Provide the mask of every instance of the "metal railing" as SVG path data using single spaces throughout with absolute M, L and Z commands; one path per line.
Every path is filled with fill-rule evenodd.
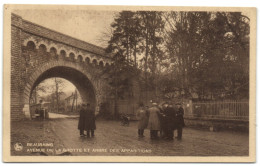
M 249 118 L 249 102 L 247 101 L 210 101 L 206 102 L 193 102 L 190 109 L 185 110 L 185 116 L 188 117 L 197 117 L 213 119 L 233 120 L 246 120 L 246 122 Z

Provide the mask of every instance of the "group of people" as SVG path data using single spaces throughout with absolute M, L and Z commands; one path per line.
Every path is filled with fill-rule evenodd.
M 80 115 L 79 119 L 78 128 L 80 132 L 80 136 L 83 137 L 94 137 L 94 130 L 96 129 L 95 118 L 95 113 L 93 109 L 92 110 L 89 103 L 85 104 L 83 103 L 81 108 L 80 111 Z M 86 130 L 86 135 L 85 133 Z
M 144 132 L 145 128 L 150 129 L 150 139 L 158 139 L 158 132 L 160 132 L 160 136 L 165 139 L 172 140 L 174 139 L 174 130 L 177 130 L 178 136 L 177 134 L 177 139 L 182 139 L 182 129 L 184 126 L 184 118 L 183 120 L 184 111 L 180 103 L 174 104 L 165 102 L 161 107 L 155 102 L 153 102 L 151 107 L 146 106 L 142 103 L 139 104 L 140 108 L 138 109 L 136 114 L 138 121 L 138 137 L 144 137 Z M 85 104 L 83 102 L 80 112 L 78 127 L 81 137 L 95 137 L 94 132 L 96 128 L 95 119 L 95 112 L 91 108 L 89 103 Z M 86 134 L 84 133 L 86 130 Z
M 144 132 L 145 128 L 150 129 L 150 138 L 153 139 L 159 139 L 158 132 L 160 132 L 160 136 L 165 139 L 172 140 L 174 139 L 174 130 L 177 130 L 178 136 L 177 134 L 177 139 L 182 139 L 182 128 L 185 126 L 183 117 L 184 113 L 184 109 L 182 108 L 181 103 L 177 103 L 174 105 L 170 103 L 165 102 L 160 108 L 156 102 L 153 102 L 151 107 L 144 106 L 144 104 L 140 102 L 140 107 L 138 110 L 136 115 L 138 120 L 139 120 L 138 125 L 138 136 L 140 137 L 144 137 Z

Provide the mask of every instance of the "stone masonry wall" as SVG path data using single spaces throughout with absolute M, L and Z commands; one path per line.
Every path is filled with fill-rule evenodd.
M 20 68 L 22 64 L 20 62 L 22 61 L 21 56 L 21 46 L 19 41 L 21 40 L 21 35 L 20 37 L 21 31 L 21 30 L 15 27 L 12 27 L 11 30 L 11 54 L 12 54 L 11 59 L 11 116 L 12 120 L 17 120 L 23 118 L 23 115 L 21 111 L 23 106 L 23 105 L 21 102 L 21 96 L 23 88 L 23 84 L 21 79 L 22 73 L 19 69 Z M 6 55 L 4 56 L 9 56 L 7 55 Z
M 32 90 L 27 87 L 28 84 L 33 84 L 32 80 L 36 81 L 36 78 L 30 79 L 35 75 L 35 71 L 40 71 L 44 72 L 44 68 L 40 68 L 42 66 L 61 61 L 68 64 L 74 64 L 74 67 L 89 73 L 88 74 L 93 85 L 96 89 L 95 94 L 98 102 L 109 99 L 108 98 L 105 93 L 104 87 L 108 87 L 102 77 L 96 78 L 99 73 L 111 64 L 110 57 L 105 54 L 104 49 L 88 43 L 51 30 L 22 19 L 22 18 L 16 15 L 12 14 L 11 23 L 11 120 L 19 120 L 25 117 L 23 112 L 25 103 L 28 104 L 28 101 L 24 101 L 24 93 Z M 62 49 L 66 51 L 66 55 L 61 54 Z

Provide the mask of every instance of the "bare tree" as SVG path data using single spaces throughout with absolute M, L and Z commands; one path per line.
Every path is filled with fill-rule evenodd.
M 107 27 L 103 29 L 105 30 L 99 35 L 101 36 L 97 37 L 96 42 L 100 43 L 100 46 L 105 47 L 107 47 L 109 40 L 112 38 L 113 34 L 113 28 L 111 27 Z
M 56 77 L 52 79 L 54 83 L 50 88 L 51 91 L 53 95 L 52 94 L 53 98 L 52 96 L 52 102 L 54 106 L 55 108 L 56 106 L 56 108 L 59 113 L 60 105 L 61 107 L 60 97 L 63 93 L 64 94 L 63 90 L 65 87 L 65 83 L 63 79 L 59 78 L 56 78 Z

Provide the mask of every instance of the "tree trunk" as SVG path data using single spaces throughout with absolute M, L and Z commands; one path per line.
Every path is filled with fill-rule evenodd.
M 59 93 L 58 90 L 59 92 L 59 87 L 57 86 L 59 86 L 57 81 L 55 76 L 55 87 L 56 87 L 55 91 L 56 97 L 57 111 L 59 112 Z
M 115 77 L 116 81 L 115 79 L 116 86 L 115 84 L 115 98 L 114 105 L 115 103 L 114 108 L 114 118 L 117 119 L 118 119 L 119 115 L 118 110 L 118 71 L 116 66 L 115 71 L 116 69 L 115 74 L 116 76 Z M 118 59 L 116 56 L 116 65 L 118 65 Z
M 137 47 L 136 48 L 137 43 L 135 43 L 134 48 L 134 66 L 137 67 L 137 61 L 136 57 Z

